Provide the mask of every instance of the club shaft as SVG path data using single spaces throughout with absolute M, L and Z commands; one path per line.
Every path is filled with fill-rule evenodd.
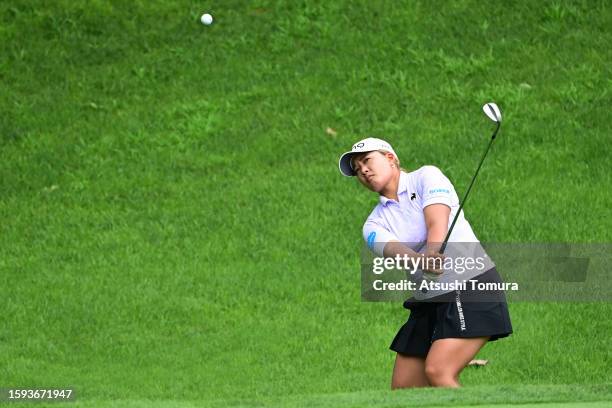
M 458 210 L 454 218 L 443 242 L 440 248 L 439 253 L 444 253 L 450 236 L 458 218 L 466 202 L 468 196 L 471 190 L 476 178 L 489 151 L 500 127 L 500 123 L 498 122 L 497 126 L 485 151 L 482 157 L 474 175 L 466 192 Z

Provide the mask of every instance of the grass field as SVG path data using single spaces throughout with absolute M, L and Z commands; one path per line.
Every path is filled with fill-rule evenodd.
M 450 177 L 460 195 L 465 190 L 493 126 L 480 111 L 482 104 L 494 99 L 504 112 L 504 125 L 471 194 L 465 214 L 482 242 L 610 242 L 612 98 L 612 9 L 606 1 L 505 2 L 501 4 L 473 1 L 208 1 L 18 1 L 0 2 L 0 311 L 0 387 L 74 387 L 78 406 L 317 406 L 321 407 L 490 405 L 607 407 L 612 399 L 611 303 L 510 303 L 514 335 L 486 346 L 478 357 L 492 360 L 488 366 L 463 372 L 464 389 L 388 391 L 393 355 L 386 347 L 407 316 L 400 304 L 360 302 L 359 256 L 362 224 L 377 198 L 337 172 L 337 157 L 361 137 L 377 134 L 392 143 L 407 170 L 434 163 Z M 210 11 L 217 20 L 208 28 L 197 22 L 201 12 Z

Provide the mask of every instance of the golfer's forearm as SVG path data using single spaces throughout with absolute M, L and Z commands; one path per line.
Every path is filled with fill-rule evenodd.
M 394 257 L 399 256 L 403 258 L 405 254 L 409 258 L 413 259 L 416 263 L 416 259 L 421 257 L 422 255 L 413 250 L 407 246 L 397 241 L 389 241 L 385 246 L 383 252 L 384 257 Z
M 427 228 L 427 247 L 429 251 L 438 252 L 446 236 L 448 229 L 448 225 L 450 213 L 450 207 L 443 204 L 433 204 L 424 208 L 424 216 Z
M 428 250 L 438 252 L 446 236 L 447 230 L 447 223 L 438 222 L 434 223 L 428 227 L 427 242 L 427 246 Z

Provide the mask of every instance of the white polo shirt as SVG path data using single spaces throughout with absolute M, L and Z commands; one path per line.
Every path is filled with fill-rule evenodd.
M 459 207 L 459 200 L 453 185 L 447 177 L 435 166 L 427 165 L 409 173 L 401 172 L 399 182 L 397 195 L 398 201 L 383 196 L 379 196 L 379 202 L 367 219 L 363 227 L 363 236 L 369 248 L 378 256 L 383 256 L 383 249 L 387 242 L 394 240 L 405 244 L 418 252 L 423 250 L 427 242 L 427 229 L 423 209 L 429 205 L 441 203 L 450 207 L 451 211 L 448 222 L 449 229 Z M 487 258 L 484 262 L 485 267 L 477 273 L 461 273 L 461 278 L 470 278 L 478 275 L 493 267 L 493 263 L 484 251 L 462 211 L 449 238 L 449 244 L 445 253 L 446 257 L 469 256 L 477 257 L 481 256 Z M 445 269 L 445 273 L 441 276 L 441 281 L 458 277 Z

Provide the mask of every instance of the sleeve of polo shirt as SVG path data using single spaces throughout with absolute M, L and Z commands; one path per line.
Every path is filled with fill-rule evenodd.
M 422 207 L 424 208 L 429 205 L 438 203 L 447 205 L 452 208 L 452 197 L 454 189 L 449 179 L 435 166 L 424 166 L 421 172 L 421 187 Z
M 374 220 L 367 219 L 363 227 L 363 237 L 369 249 L 377 255 L 382 257 L 384 248 L 387 243 L 391 241 L 399 241 L 395 235 L 382 225 Z

